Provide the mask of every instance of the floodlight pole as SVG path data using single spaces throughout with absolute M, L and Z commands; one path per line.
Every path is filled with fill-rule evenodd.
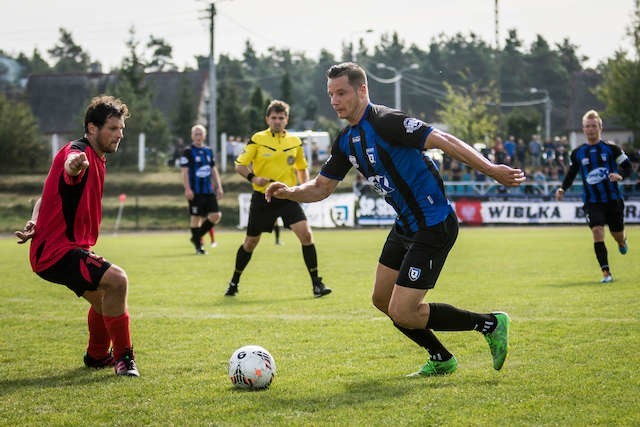
M 215 5 L 212 1 L 210 5 L 210 41 L 209 64 L 209 145 L 215 156 L 217 153 L 217 81 L 214 51 L 214 32 L 215 26 L 214 24 L 216 12 Z
M 383 69 L 388 69 L 395 73 L 394 79 L 395 99 L 395 107 L 397 110 L 401 110 L 401 82 L 403 77 L 402 73 L 408 70 L 414 70 L 419 68 L 419 65 L 415 63 L 411 64 L 410 66 L 400 70 L 398 70 L 394 67 L 387 65 L 383 63 L 378 63 L 376 68 Z

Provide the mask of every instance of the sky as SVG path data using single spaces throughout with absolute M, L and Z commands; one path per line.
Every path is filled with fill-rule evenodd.
M 407 45 L 414 43 L 426 51 L 429 40 L 443 33 L 448 36 L 473 32 L 486 42 L 495 45 L 495 0 L 214 0 L 217 11 L 215 26 L 215 56 L 223 53 L 240 60 L 248 39 L 258 53 L 267 53 L 269 47 L 288 48 L 293 52 L 304 52 L 308 58 L 317 59 L 322 48 L 331 51 L 339 60 L 342 46 L 362 38 L 367 46 L 374 47 L 381 35 L 396 32 Z M 22 52 L 30 56 L 35 47 L 49 61 L 46 51 L 57 43 L 61 26 L 70 31 L 75 41 L 95 60 L 102 62 L 104 72 L 120 65 L 127 52 L 125 44 L 132 26 L 136 28 L 136 38 L 144 45 L 151 35 L 162 38 L 172 46 L 174 61 L 179 68 L 186 66 L 196 67 L 195 55 L 208 55 L 209 41 L 208 0 L 113 0 L 106 2 L 79 0 L 0 0 L 0 49 L 12 55 Z M 580 56 L 589 56 L 586 67 L 594 67 L 620 49 L 630 50 L 631 43 L 625 32 L 631 23 L 635 0 L 498 0 L 499 40 L 503 45 L 508 31 L 515 28 L 526 49 L 539 33 L 553 46 L 567 38 L 575 45 Z

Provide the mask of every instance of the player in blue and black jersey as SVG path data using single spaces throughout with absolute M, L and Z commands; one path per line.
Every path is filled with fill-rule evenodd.
M 213 152 L 210 148 L 204 145 L 207 130 L 201 125 L 194 125 L 191 132 L 192 145 L 184 151 L 180 160 L 185 194 L 189 204 L 190 218 L 191 241 L 195 248 L 196 254 L 205 254 L 202 244 L 202 236 L 209 232 L 221 219 L 221 213 L 217 202 L 223 195 L 222 184 L 216 166 Z
M 608 283 L 613 281 L 608 261 L 608 254 L 605 242 L 605 233 L 604 226 L 608 225 L 610 233 L 617 242 L 619 251 L 623 255 L 627 253 L 628 247 L 624 227 L 624 202 L 618 186 L 618 182 L 629 176 L 632 170 L 631 163 L 623 150 L 612 142 L 606 142 L 601 139 L 602 129 L 602 120 L 596 111 L 590 110 L 582 117 L 583 129 L 587 142 L 573 150 L 570 156 L 571 162 L 569 170 L 561 186 L 556 192 L 556 200 L 562 200 L 566 190 L 570 188 L 579 171 L 582 176 L 584 209 L 589 226 L 592 231 L 595 253 L 603 275 L 600 283 Z
M 508 186 L 517 186 L 525 180 L 523 172 L 505 165 L 493 164 L 464 142 L 400 111 L 370 103 L 366 74 L 358 64 L 344 63 L 329 68 L 327 86 L 331 104 L 338 116 L 349 123 L 337 137 L 332 146 L 331 155 L 316 178 L 298 186 L 289 187 L 279 182 L 270 185 L 265 194 L 268 201 L 273 197 L 304 202 L 318 201 L 329 196 L 353 166 L 358 170 L 397 212 L 397 219 L 388 236 L 379 259 L 373 292 L 373 305 L 392 319 L 394 326 L 409 338 L 428 351 L 430 360 L 414 375 L 427 376 L 448 374 L 457 370 L 457 361 L 432 332 L 474 330 L 484 334 L 492 353 L 494 369 L 500 370 L 507 356 L 509 316 L 502 312 L 481 314 L 459 309 L 448 304 L 423 302 L 426 292 L 434 287 L 449 252 L 457 238 L 458 222 L 455 213 L 446 197 L 442 180 L 435 164 L 426 154 L 426 150 L 435 148 Z

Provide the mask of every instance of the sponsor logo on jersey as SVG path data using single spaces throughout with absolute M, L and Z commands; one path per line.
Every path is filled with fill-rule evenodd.
M 366 178 L 372 185 L 374 189 L 377 193 L 383 197 L 395 190 L 391 187 L 389 182 L 386 176 L 382 175 L 377 175 Z
M 195 173 L 196 177 L 201 178 L 206 178 L 210 176 L 211 176 L 211 168 L 209 165 L 205 165 L 198 168 L 198 169 Z
M 410 134 L 417 130 L 425 124 L 425 123 L 418 119 L 414 118 L 405 118 L 403 122 L 406 132 Z
M 597 184 L 607 179 L 608 179 L 609 172 L 607 168 L 603 167 L 599 167 L 589 172 L 586 178 L 586 182 L 591 185 Z
M 421 269 L 416 267 L 411 266 L 409 269 L 408 275 L 410 280 L 414 282 L 421 276 Z

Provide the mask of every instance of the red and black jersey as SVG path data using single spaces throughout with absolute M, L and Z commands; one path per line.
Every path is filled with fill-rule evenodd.
M 105 171 L 105 158 L 97 155 L 86 139 L 82 138 L 68 143 L 56 154 L 45 182 L 35 231 L 30 248 L 30 262 L 34 271 L 39 272 L 51 267 L 72 248 L 90 249 L 97 242 L 102 215 L 102 201 Z M 85 152 L 90 166 L 76 177 L 69 176 L 63 168 L 68 155 L 75 152 Z

